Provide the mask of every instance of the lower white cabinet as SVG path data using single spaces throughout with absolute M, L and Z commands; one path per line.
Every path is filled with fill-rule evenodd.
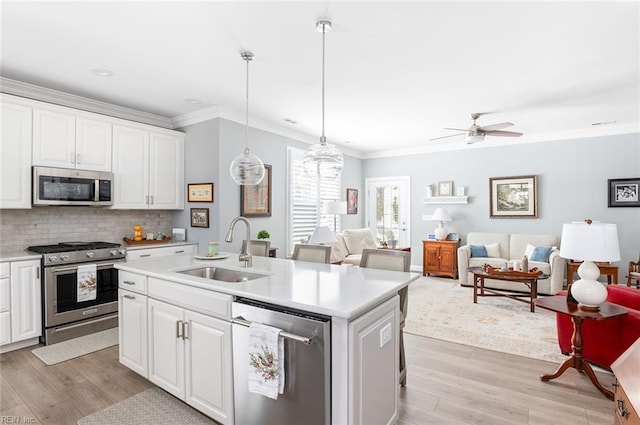
M 137 248 L 133 249 L 129 248 L 127 251 L 127 261 L 130 261 L 143 258 L 147 258 L 170 255 L 175 255 L 186 254 L 195 255 L 195 249 L 197 245 L 195 242 L 191 244 L 165 246 L 161 245 L 151 246 L 147 246 L 141 249 Z
M 197 313 L 154 299 L 148 299 L 149 380 L 175 396 L 180 398 L 212 418 L 223 423 L 231 423 L 233 414 L 232 393 L 231 324 L 227 322 Z
M 16 261 L 9 263 L 2 263 L 2 275 L 0 279 L 0 293 L 2 297 L 0 304 L 0 346 L 0 352 L 8 351 L 39 343 L 38 339 L 42 333 L 42 324 L 40 272 L 40 260 L 28 260 L 24 261 Z
M 146 378 L 148 378 L 148 350 L 147 327 L 147 311 L 148 297 L 144 295 L 126 290 L 119 289 L 119 357 L 121 363 Z

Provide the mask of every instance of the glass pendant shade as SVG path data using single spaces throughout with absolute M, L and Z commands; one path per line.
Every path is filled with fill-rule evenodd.
M 304 170 L 307 175 L 317 175 L 324 179 L 334 179 L 338 177 L 343 169 L 344 163 L 343 156 L 340 150 L 334 144 L 320 143 L 315 144 L 304 153 L 303 160 L 303 166 Z
M 235 158 L 232 162 L 229 169 L 232 178 L 236 184 L 243 185 L 255 185 L 261 182 L 265 174 L 265 168 L 263 162 L 255 155 L 250 152 L 249 148 L 245 148 L 243 153 Z

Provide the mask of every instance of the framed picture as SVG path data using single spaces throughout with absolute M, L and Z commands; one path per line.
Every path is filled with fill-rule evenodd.
M 640 207 L 640 177 L 636 178 L 618 179 L 608 179 L 608 207 Z
M 490 218 L 533 218 L 537 217 L 537 175 L 529 175 L 527 176 L 501 177 L 489 178 L 490 190 Z
M 188 184 L 187 190 L 188 196 L 188 202 L 207 202 L 211 203 L 214 202 L 214 183 L 196 183 L 194 184 Z
M 438 196 L 452 196 L 453 194 L 453 182 L 451 181 L 439 181 L 438 184 Z
M 347 209 L 347 214 L 357 214 L 358 212 L 358 190 L 356 189 L 348 189 L 350 188 L 346 189 Z
M 465 187 L 462 187 L 460 186 L 456 188 L 456 196 L 465 196 Z
M 265 174 L 263 179 L 258 185 L 240 185 L 240 215 L 244 217 L 271 217 L 271 200 L 272 182 L 271 178 L 272 170 L 272 166 L 265 164 Z
M 427 236 L 427 240 L 436 240 L 436 235 L 434 234 L 428 234 Z
M 209 228 L 209 208 L 191 208 L 190 211 L 191 223 L 191 227 L 198 227 Z
M 446 239 L 448 241 L 458 241 L 459 239 L 459 234 L 457 233 L 449 233 Z

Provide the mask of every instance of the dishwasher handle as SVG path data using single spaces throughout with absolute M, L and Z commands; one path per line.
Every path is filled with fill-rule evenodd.
M 296 341 L 301 342 L 306 345 L 313 345 L 313 339 L 309 337 L 306 337 L 298 335 L 283 331 L 279 334 L 284 338 Z M 250 327 L 252 323 L 240 317 L 232 318 L 231 323 L 239 325 L 246 327 Z

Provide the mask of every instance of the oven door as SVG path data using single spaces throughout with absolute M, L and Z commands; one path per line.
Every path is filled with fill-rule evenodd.
M 92 318 L 118 311 L 118 270 L 114 267 L 114 263 L 123 262 L 125 260 L 110 260 L 102 262 L 96 262 L 97 293 L 96 300 L 78 301 L 77 265 L 51 266 L 45 268 L 44 291 L 44 308 L 45 328 Z

